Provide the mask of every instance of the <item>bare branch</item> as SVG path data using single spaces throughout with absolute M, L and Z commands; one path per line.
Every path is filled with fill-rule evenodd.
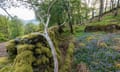
M 43 36 L 44 37 L 46 36 L 42 33 L 38 32 L 35 32 L 30 34 L 37 34 Z
M 39 15 L 36 8 L 32 2 L 32 0 L 30 0 L 29 3 L 30 3 L 32 7 L 35 12 L 36 16 L 40 19 L 42 24 L 45 26 L 45 23 L 42 17 L 42 16 Z
M 57 2 L 57 0 L 54 0 L 50 5 L 48 8 L 47 14 L 50 14 L 50 11 L 55 2 Z
M 46 23 L 46 26 L 47 28 L 50 20 L 50 15 L 48 15 Z
M 5 8 L 1 7 L 0 7 L 3 11 L 4 9 L 5 14 L 6 13 L 12 20 L 13 18 L 8 12 Z

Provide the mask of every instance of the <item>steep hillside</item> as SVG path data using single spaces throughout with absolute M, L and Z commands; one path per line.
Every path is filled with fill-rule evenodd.
M 73 60 L 73 68 L 72 72 L 119 72 L 120 70 L 120 58 L 119 60 L 120 56 L 120 32 L 119 30 L 114 32 L 111 32 L 107 31 L 109 32 L 102 31 L 84 32 L 84 31 L 86 27 L 87 26 L 100 27 L 100 26 L 102 27 L 107 26 L 111 24 L 114 24 L 119 26 L 120 24 L 120 13 L 119 15 L 115 17 L 112 12 L 109 13 L 104 15 L 101 21 L 97 21 L 97 16 L 95 20 L 94 18 L 94 21 L 86 25 L 79 26 L 75 26 L 76 31 L 75 32 L 76 40 L 76 44 Z M 111 29 L 113 28 L 109 29 L 109 30 L 113 30 Z

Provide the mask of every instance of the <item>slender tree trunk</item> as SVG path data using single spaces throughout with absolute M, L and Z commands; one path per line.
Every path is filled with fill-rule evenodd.
M 50 16 L 48 16 L 47 21 L 44 28 L 44 34 L 43 34 L 46 39 L 47 40 L 52 52 L 54 63 L 54 72 L 58 72 L 58 63 L 57 54 L 53 43 L 48 33 L 48 26 L 50 18 Z
M 114 16 L 117 16 L 118 14 L 118 12 L 120 0 L 118 0 L 117 3 L 117 5 Z
M 87 7 L 88 6 L 89 6 L 90 1 L 87 2 L 87 0 L 84 1 L 86 1 L 85 5 L 86 9 L 85 18 L 86 16 L 86 22 L 88 19 L 88 15 L 89 11 Z
M 72 20 L 70 12 L 68 12 L 68 16 L 69 22 L 70 31 L 73 35 L 73 31 Z
M 65 6 L 68 17 L 68 20 L 70 31 L 73 35 L 73 31 L 72 20 L 72 15 L 70 5 L 70 1 L 65 0 L 64 3 L 65 1 Z
M 54 71 L 54 72 L 58 72 L 58 65 L 57 54 L 55 48 L 51 39 L 47 32 L 45 32 L 46 36 L 45 34 L 46 41 L 47 40 L 52 52 L 54 63 L 54 68 L 55 66 Z
M 113 13 L 114 9 L 114 0 L 111 0 L 111 10 Z
M 94 9 L 92 9 L 92 16 L 90 21 L 91 23 L 94 18 Z
M 99 14 L 98 21 L 100 21 L 103 14 L 103 2 L 105 1 L 101 0 L 100 1 L 100 5 Z
M 108 1 L 106 0 L 105 8 L 105 12 L 107 12 Z
M 82 19 L 81 8 L 81 4 L 79 4 L 78 13 L 78 19 L 79 17 L 78 23 L 81 24 L 82 24 Z
M 61 34 L 63 31 L 61 22 L 60 17 L 58 14 L 57 25 L 58 23 L 58 32 Z
M 94 18 L 95 14 L 95 9 L 96 1 L 93 1 L 92 4 L 92 16 L 90 21 L 91 23 Z

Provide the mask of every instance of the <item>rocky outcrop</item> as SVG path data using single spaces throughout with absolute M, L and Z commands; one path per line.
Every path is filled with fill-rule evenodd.
M 116 24 L 110 24 L 108 25 L 103 25 L 91 26 L 86 26 L 84 30 L 84 32 L 95 32 L 99 31 L 110 32 L 114 32 L 120 30 L 120 26 Z

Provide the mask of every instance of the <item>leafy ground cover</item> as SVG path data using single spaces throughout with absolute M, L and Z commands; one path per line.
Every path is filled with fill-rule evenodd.
M 96 18 L 98 17 L 94 18 L 93 22 L 92 22 L 87 25 L 102 25 L 115 24 L 119 24 L 120 26 L 120 10 L 119 8 L 119 12 L 117 16 L 116 15 L 115 17 L 113 12 L 107 13 L 104 15 L 103 16 L 101 21 L 98 21 L 98 18 Z
M 120 48 L 119 49 L 120 43 L 120 33 L 103 33 L 97 32 L 95 33 L 86 33 L 83 35 L 79 37 L 77 37 L 77 42 L 74 54 L 73 63 L 74 63 L 73 66 L 75 69 L 73 69 L 73 72 L 78 72 L 75 70 L 79 64 L 84 63 L 85 63 L 88 68 L 90 72 L 115 72 L 119 71 L 120 67 L 120 52 L 119 54 Z

